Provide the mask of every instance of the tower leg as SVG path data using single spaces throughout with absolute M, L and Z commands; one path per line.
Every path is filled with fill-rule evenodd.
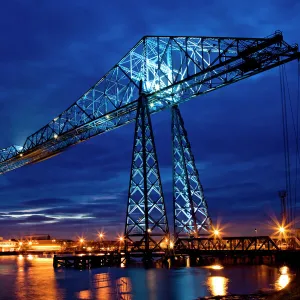
M 187 133 L 184 127 L 184 123 L 177 105 L 172 108 L 172 127 L 173 149 L 173 202 L 174 224 L 174 235 L 176 239 L 181 235 L 188 235 L 198 237 L 202 231 L 204 233 L 211 229 L 212 224 L 208 212 L 207 204 L 204 196 L 203 189 L 199 179 L 199 175 L 196 167 L 194 157 L 192 153 L 190 144 L 188 140 Z
M 160 249 L 160 244 L 164 238 L 169 238 L 169 231 L 160 175 L 154 139 L 147 101 L 147 100 L 142 94 L 138 101 L 134 140 L 128 198 L 125 232 L 125 237 L 127 245 L 139 251 L 144 251 L 147 257 L 154 249 Z

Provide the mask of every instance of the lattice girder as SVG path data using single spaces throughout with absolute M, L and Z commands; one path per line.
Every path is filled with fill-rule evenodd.
M 148 250 L 152 251 L 160 248 L 160 244 L 164 238 L 169 236 L 169 231 L 165 205 L 155 145 L 150 116 L 146 97 L 141 96 L 138 103 L 136 119 L 134 142 L 130 180 L 127 209 L 125 231 L 125 236 L 127 243 L 134 243 L 134 247 L 140 250 L 148 252 Z
M 173 149 L 173 183 L 174 227 L 174 236 L 178 237 L 181 235 L 192 235 L 197 237 L 202 233 L 204 233 L 211 229 L 211 221 L 208 212 L 207 204 L 204 195 L 203 188 L 200 181 L 198 171 L 196 167 L 194 158 L 188 138 L 180 112 L 177 106 L 172 107 L 172 127 Z
M 0 150 L 0 174 L 29 163 L 37 162 L 57 154 L 69 146 L 76 144 L 97 135 L 119 127 L 135 120 L 139 90 L 139 83 L 142 79 L 144 84 L 143 89 L 148 100 L 150 114 L 160 111 L 188 100 L 196 96 L 206 93 L 290 61 L 299 58 L 298 47 L 289 45 L 284 41 L 281 33 L 277 32 L 272 36 L 265 38 L 204 37 L 178 36 L 148 36 L 144 37 L 106 74 L 91 88 L 85 93 L 72 105 L 42 128 L 27 138 L 23 146 L 11 156 L 7 157 Z

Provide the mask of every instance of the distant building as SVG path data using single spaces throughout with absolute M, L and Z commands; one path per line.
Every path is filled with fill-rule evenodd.
M 49 234 L 34 234 L 36 235 L 32 235 L 24 236 L 25 241 L 26 240 L 52 240 Z
M 54 238 L 54 240 L 50 240 L 46 239 L 48 240 L 31 240 L 26 243 L 27 249 L 31 251 L 51 251 L 49 252 L 56 251 L 60 251 L 61 249 L 61 244 L 56 241 Z
M 0 252 L 10 252 L 17 251 L 19 247 L 18 244 L 18 242 L 10 240 L 4 240 L 1 236 L 0 238 Z
M 49 234 L 37 234 L 35 235 L 25 236 L 19 241 L 19 245 L 21 245 L 21 250 L 35 251 L 39 251 L 52 252 L 61 251 L 61 242 L 60 242 L 55 239 L 51 238 Z

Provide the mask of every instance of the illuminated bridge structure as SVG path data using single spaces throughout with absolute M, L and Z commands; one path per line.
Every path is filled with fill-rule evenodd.
M 186 250 L 184 249 L 203 251 L 228 251 L 232 252 L 239 251 L 265 251 L 263 250 L 271 251 L 275 251 L 280 250 L 280 245 L 268 236 L 245 236 L 243 237 L 221 237 L 223 238 L 215 237 L 186 238 L 178 239 L 175 246 L 177 250 Z
M 162 241 L 169 238 L 169 230 L 150 115 L 170 108 L 172 112 L 173 155 L 173 212 L 175 237 L 191 235 L 197 237 L 213 228 L 188 138 L 178 106 L 186 101 L 299 58 L 298 46 L 289 44 L 283 40 L 282 32 L 276 32 L 267 38 L 206 37 L 198 36 L 145 36 L 108 72 L 73 104 L 43 127 L 28 137 L 23 145 L 13 146 L 0 150 L 0 173 L 2 174 L 20 167 L 47 159 L 56 155 L 71 146 L 134 121 L 136 121 L 131 173 L 126 218 L 125 235 L 126 241 L 133 243 L 142 249 L 157 249 Z

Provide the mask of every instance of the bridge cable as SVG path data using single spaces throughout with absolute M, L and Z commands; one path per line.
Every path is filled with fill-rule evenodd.
M 296 215 L 297 196 L 298 176 L 298 165 L 300 164 L 299 143 L 299 121 L 300 87 L 300 64 L 298 60 L 297 92 L 296 107 L 296 122 L 295 119 L 290 93 L 287 76 L 287 73 L 284 66 L 282 66 L 281 74 L 282 94 L 283 117 L 284 137 L 285 151 L 286 173 L 287 177 L 286 179 L 287 183 L 288 197 L 290 216 L 290 221 L 294 230 L 295 228 L 295 223 L 294 223 Z M 286 96 L 287 94 L 291 112 L 292 122 L 294 131 L 296 146 L 296 161 L 295 170 L 294 193 L 294 201 L 292 201 L 292 188 L 290 176 L 290 154 L 288 135 L 288 128 L 286 106 Z
M 298 175 L 298 168 L 300 165 L 300 158 L 298 162 L 299 154 L 299 117 L 300 111 L 299 113 L 300 105 L 300 60 L 298 60 L 298 67 L 297 86 L 297 100 L 296 115 L 297 113 L 296 122 L 296 151 L 298 154 L 298 158 L 296 155 L 296 166 L 295 185 L 295 199 L 294 203 L 295 211 L 294 210 L 295 216 L 293 217 L 296 217 L 297 209 L 297 197 Z
M 282 220 L 287 222 L 288 224 L 290 220 L 290 199 L 291 195 L 290 190 L 290 170 L 289 149 L 289 145 L 288 132 L 287 121 L 286 96 L 286 92 L 284 72 L 284 66 L 280 66 L 280 89 L 281 95 L 282 117 L 282 123 L 284 148 L 285 170 L 286 189 L 287 193 L 287 213 L 286 220 Z
M 286 81 L 290 106 L 292 119 L 295 138 L 296 146 L 296 158 L 295 171 L 294 192 L 294 203 L 290 203 L 292 204 L 292 216 L 293 226 L 295 230 L 295 225 L 296 207 L 297 201 L 298 171 L 298 165 L 300 164 L 299 145 L 299 96 L 299 91 L 300 65 L 298 60 L 298 66 L 297 64 L 298 69 L 297 88 L 296 109 L 296 123 L 295 120 L 293 109 L 293 107 L 290 95 L 287 77 L 287 72 L 284 72 L 285 74 Z

